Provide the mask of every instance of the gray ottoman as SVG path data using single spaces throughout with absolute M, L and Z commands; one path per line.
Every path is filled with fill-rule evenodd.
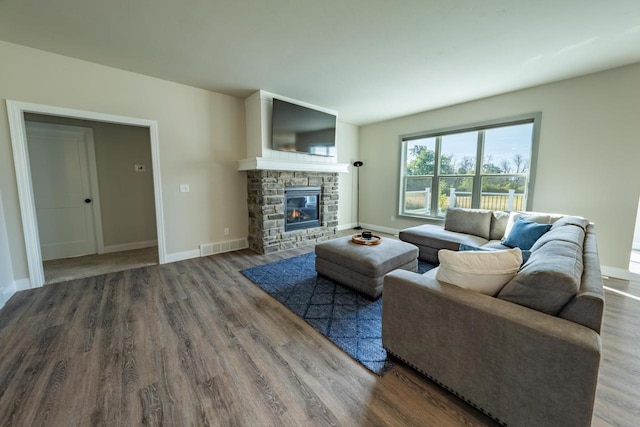
M 378 297 L 382 292 L 384 276 L 391 271 L 398 269 L 417 271 L 418 261 L 418 248 L 412 244 L 389 238 L 383 238 L 381 244 L 369 246 L 353 243 L 350 235 L 318 244 L 315 248 L 316 259 L 315 268 L 318 274 L 328 277 L 365 294 L 373 298 Z

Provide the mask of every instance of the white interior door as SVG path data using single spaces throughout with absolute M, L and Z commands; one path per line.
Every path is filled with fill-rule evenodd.
M 43 260 L 49 260 L 97 253 L 97 248 L 94 224 L 92 189 L 89 170 L 88 145 L 83 128 L 79 128 L 39 123 L 25 122 L 31 174 L 41 250 Z

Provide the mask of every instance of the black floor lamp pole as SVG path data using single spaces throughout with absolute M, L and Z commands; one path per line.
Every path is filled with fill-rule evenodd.
M 356 230 L 361 230 L 362 228 L 359 223 L 359 199 L 360 195 L 359 186 L 359 168 L 364 165 L 362 161 L 354 161 L 353 166 L 357 168 L 357 223 L 356 227 L 353 228 Z

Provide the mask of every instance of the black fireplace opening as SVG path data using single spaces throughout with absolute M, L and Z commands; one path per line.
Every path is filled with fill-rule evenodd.
M 320 226 L 320 203 L 321 187 L 285 187 L 285 231 L 291 231 L 298 230 Z

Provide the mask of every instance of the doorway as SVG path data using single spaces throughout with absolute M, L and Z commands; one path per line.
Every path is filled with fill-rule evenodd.
M 74 257 L 98 253 L 97 239 L 102 238 L 100 206 L 93 136 L 93 130 L 89 128 L 62 125 L 26 120 L 25 125 L 27 136 L 30 166 L 40 245 L 43 261 Z
M 25 119 L 31 172 L 45 278 L 45 284 L 49 284 L 157 264 L 158 257 L 151 164 L 151 154 L 148 129 L 123 125 L 27 113 Z
M 155 228 L 157 239 L 157 261 L 164 264 L 166 255 L 164 237 L 164 227 L 162 211 L 161 186 L 159 167 L 159 148 L 157 130 L 157 122 L 153 121 L 49 106 L 11 101 L 7 100 L 7 105 L 18 187 L 18 191 L 25 241 L 31 288 L 42 286 L 45 282 L 38 218 L 35 200 L 34 183 L 32 179 L 31 162 L 29 155 L 25 117 L 31 113 L 62 118 L 96 122 L 105 124 L 126 125 L 145 129 L 148 133 L 148 143 L 151 153 L 151 161 L 149 174 L 152 176 L 153 188 L 152 194 L 155 219 Z M 124 249 L 141 249 L 139 248 L 129 248 L 114 244 L 113 248 Z M 103 245 L 103 251 L 107 252 L 108 245 Z M 91 202 L 85 204 L 91 204 L 95 195 L 92 193 Z

